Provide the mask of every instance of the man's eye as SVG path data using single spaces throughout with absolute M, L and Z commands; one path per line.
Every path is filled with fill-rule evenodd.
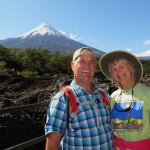
M 82 60 L 77 63 L 82 64 L 86 63 L 84 62 L 86 61 L 82 61 Z
M 81 60 L 76 63 L 81 64 L 86 64 L 84 63 L 93 64 L 91 65 L 95 64 L 95 61 L 92 60 L 90 61 Z
M 95 64 L 95 61 L 89 61 L 90 64 Z

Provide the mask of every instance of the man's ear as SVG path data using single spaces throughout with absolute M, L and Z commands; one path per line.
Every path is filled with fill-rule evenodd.
M 71 62 L 71 68 L 73 72 L 73 70 L 74 62 Z

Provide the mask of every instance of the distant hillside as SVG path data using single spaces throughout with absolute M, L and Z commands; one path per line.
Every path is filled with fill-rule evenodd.
M 150 60 L 150 56 L 146 56 L 144 57 L 137 57 L 141 60 Z

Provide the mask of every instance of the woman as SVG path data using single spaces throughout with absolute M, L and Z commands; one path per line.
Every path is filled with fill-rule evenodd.
M 143 68 L 141 62 L 132 54 L 125 51 L 120 50 L 116 50 L 105 54 L 101 57 L 99 62 L 101 71 L 106 77 L 115 82 L 118 86 L 118 90 L 114 91 L 111 95 L 111 114 L 112 122 L 114 137 L 115 137 L 114 148 L 116 150 L 150 150 L 150 88 L 140 83 L 140 81 L 143 75 Z

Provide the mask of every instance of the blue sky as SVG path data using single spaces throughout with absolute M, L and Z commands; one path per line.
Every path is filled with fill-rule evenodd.
M 150 55 L 150 0 L 0 0 L 0 17 L 1 21 L 0 26 L 0 40 L 12 37 L 16 37 L 21 35 L 33 29 L 43 23 L 49 24 L 50 25 L 57 30 L 62 31 L 68 36 L 73 36 L 71 37 L 80 42 L 106 52 L 117 49 L 122 49 L 127 50 L 135 54 L 140 54 L 144 52 L 146 55 Z

